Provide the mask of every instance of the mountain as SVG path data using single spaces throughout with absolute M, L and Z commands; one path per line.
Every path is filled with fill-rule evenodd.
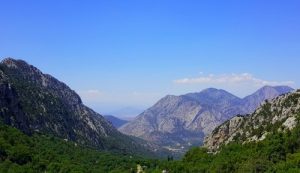
M 1 148 L 0 153 L 0 172 L 107 172 L 194 172 L 222 172 L 226 173 L 253 172 L 299 172 L 300 168 L 299 162 L 300 156 L 300 89 L 297 92 L 283 96 L 266 103 L 254 113 L 248 117 L 248 120 L 240 120 L 249 125 L 225 125 L 226 123 L 220 126 L 216 132 L 221 132 L 219 136 L 223 134 L 227 134 L 237 128 L 241 131 L 245 133 L 245 135 L 230 136 L 233 140 L 226 145 L 221 144 L 223 148 L 218 148 L 218 152 L 212 152 L 203 147 L 195 147 L 187 152 L 181 160 L 172 161 L 172 157 L 168 157 L 168 160 L 161 159 L 159 160 L 148 159 L 143 157 L 105 152 L 78 145 L 74 142 L 47 135 L 35 133 L 37 134 L 29 136 L 21 132 L 18 129 L 5 125 L 0 121 L 0 144 Z M 253 135 L 266 134 L 268 131 L 268 135 L 260 135 L 266 137 L 253 137 Z
M 49 134 L 68 140 L 73 141 L 79 144 L 103 150 L 117 151 L 125 153 L 150 153 L 149 149 L 139 140 L 122 134 L 102 117 L 102 116 L 83 104 L 79 96 L 65 84 L 59 81 L 53 77 L 47 74 L 43 74 L 40 70 L 22 60 L 17 60 L 10 58 L 5 58 L 0 64 L 0 119 L 6 124 L 17 128 L 29 135 L 36 133 Z
M 263 87 L 251 95 L 248 96 L 243 99 L 243 106 L 245 107 L 246 111 L 247 112 L 251 113 L 254 112 L 257 107 L 259 107 L 262 102 L 262 101 L 274 98 L 282 94 L 290 92 L 294 89 L 291 88 L 286 86 L 277 86 L 273 87 L 269 86 L 265 86 Z
M 253 172 L 280 172 L 285 173 L 300 172 L 300 164 L 299 166 L 300 155 L 300 90 L 279 96 L 277 98 L 265 101 L 262 105 L 251 114 L 244 116 L 236 116 L 216 128 L 211 135 L 206 138 L 204 147 L 195 147 L 186 153 L 182 160 L 173 164 L 169 164 L 168 171 L 171 172 L 196 172 L 215 172 L 230 173 Z
M 105 115 L 104 117 L 107 121 L 112 123 L 112 125 L 116 128 L 118 128 L 127 123 L 129 122 L 127 120 L 123 120 L 111 115 Z
M 120 131 L 126 134 L 135 136 L 154 142 L 171 150 L 178 151 L 185 151 L 186 148 L 192 145 L 199 145 L 202 143 L 204 136 L 212 132 L 213 129 L 225 121 L 238 114 L 245 114 L 252 113 L 256 107 L 266 99 L 271 99 L 279 95 L 292 91 L 292 88 L 284 86 L 277 87 L 265 86 L 253 94 L 242 99 L 224 90 L 209 88 L 197 93 L 191 93 L 179 96 L 168 95 L 160 100 L 153 106 L 145 111 L 132 121 L 119 128 Z
M 274 131 L 278 131 L 285 132 L 291 130 L 298 124 L 300 116 L 300 90 L 296 90 L 298 91 L 288 94 L 282 95 L 272 100 L 264 102 L 255 112 L 250 115 L 246 116 L 236 116 L 219 126 L 209 135 L 205 139 L 204 144 L 209 150 L 214 151 L 218 150 L 222 145 L 227 144 L 233 141 L 246 142 L 257 141 L 261 141 L 265 139 L 267 135 L 271 135 Z

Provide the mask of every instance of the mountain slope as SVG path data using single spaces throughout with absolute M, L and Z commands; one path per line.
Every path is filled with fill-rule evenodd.
M 255 93 L 243 99 L 237 97 L 223 90 L 211 88 L 204 90 L 198 93 L 194 93 L 178 96 L 167 96 L 158 101 L 156 104 L 141 114 L 134 120 L 118 129 L 123 133 L 143 138 L 146 140 L 155 142 L 160 145 L 177 149 L 183 149 L 191 145 L 199 145 L 203 139 L 204 136 L 208 134 L 216 127 L 225 121 L 238 114 L 245 114 L 253 112 L 253 108 L 255 108 L 266 99 L 271 99 L 281 94 L 292 91 L 293 89 L 286 87 L 274 87 L 266 86 L 259 90 Z
M 133 139 L 120 133 L 100 115 L 84 105 L 78 95 L 66 85 L 49 75 L 41 73 L 43 72 L 21 60 L 15 60 L 11 58 L 6 58 L 0 64 L 0 92 L 1 96 L 0 107 L 0 117 L 5 124 L 15 127 L 28 134 L 32 134 L 36 132 L 48 134 L 52 134 L 58 137 L 74 141 L 83 145 L 108 150 L 115 150 L 125 152 L 146 152 L 145 148 Z
M 6 125 L 0 122 L 0 145 L 1 149 L 0 158 L 0 172 L 3 173 L 9 172 L 16 173 L 32 173 L 51 172 L 55 173 L 59 172 L 100 173 L 132 172 L 136 170 L 137 164 L 146 164 L 149 168 L 152 164 L 152 160 L 142 157 L 131 155 L 113 153 L 105 151 L 101 151 L 81 146 L 73 142 L 60 139 L 56 137 L 40 134 L 36 134 L 29 136 L 17 129 Z
M 82 147 L 73 142 L 62 140 L 51 136 L 36 134 L 30 137 L 22 133 L 18 130 L 0 123 L 0 172 L 99 172 L 131 172 L 142 169 L 146 172 L 220 172 L 228 173 L 238 172 L 299 172 L 300 168 L 299 162 L 300 158 L 300 124 L 298 121 L 292 130 L 288 130 L 287 126 L 283 126 L 278 131 L 279 126 L 274 126 L 272 131 L 264 140 L 260 141 L 245 142 L 239 139 L 231 142 L 227 145 L 222 147 L 218 152 L 213 154 L 208 152 L 205 148 L 196 147 L 187 152 L 181 161 L 172 161 L 172 159 L 164 160 L 151 160 L 139 157 L 128 155 L 118 155 Z M 287 96 L 286 99 L 278 102 L 283 104 L 275 104 L 277 110 L 284 110 L 295 115 L 295 118 L 300 119 L 300 111 L 299 107 L 300 99 L 300 90 L 297 95 Z
M 284 94 L 292 91 L 293 89 L 289 87 L 285 86 L 277 86 L 273 87 L 269 86 L 265 86 L 263 87 L 254 93 L 244 98 L 242 103 L 244 108 L 245 108 L 247 113 L 251 113 L 255 111 L 256 108 L 260 106 L 260 105 L 263 101 L 271 99 L 276 97 L 282 94 Z
M 120 119 L 114 116 L 110 115 L 105 115 L 104 117 L 107 121 L 112 123 L 112 125 L 116 128 L 118 128 L 127 123 L 128 123 L 128 121 Z
M 280 96 L 270 101 L 267 101 L 252 114 L 248 116 L 237 116 L 232 118 L 216 128 L 209 136 L 207 136 L 203 144 L 212 151 L 218 150 L 222 145 L 227 144 L 233 141 L 245 142 L 256 141 L 260 141 L 265 139 L 267 135 L 271 134 L 275 131 L 287 131 L 292 129 L 298 124 L 298 120 L 300 116 L 300 91 L 298 91 Z

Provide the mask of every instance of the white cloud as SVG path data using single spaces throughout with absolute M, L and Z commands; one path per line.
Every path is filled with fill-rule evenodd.
M 231 74 L 224 74 L 220 75 L 210 74 L 206 76 L 202 75 L 198 77 L 192 78 L 186 78 L 175 80 L 174 79 L 174 83 L 179 84 L 200 84 L 219 85 L 230 85 L 249 84 L 255 86 L 274 85 L 293 85 L 296 83 L 293 81 L 271 81 L 258 78 L 249 73 L 245 73 L 237 74 L 233 73 Z

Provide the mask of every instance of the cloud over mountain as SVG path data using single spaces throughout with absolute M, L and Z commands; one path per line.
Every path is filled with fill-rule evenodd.
M 296 83 L 293 81 L 272 81 L 258 78 L 253 75 L 249 73 L 241 73 L 239 74 L 233 73 L 231 74 L 225 74 L 217 75 L 213 74 L 205 75 L 201 75 L 198 77 L 190 78 L 186 78 L 174 80 L 174 83 L 179 84 L 208 84 L 215 85 L 222 84 L 231 85 L 235 85 L 250 84 L 255 86 L 274 85 L 293 85 Z

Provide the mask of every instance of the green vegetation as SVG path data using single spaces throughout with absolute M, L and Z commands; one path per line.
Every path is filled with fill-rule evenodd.
M 56 172 L 115 172 L 117 173 L 136 172 L 138 168 L 146 172 L 162 172 L 163 169 L 173 173 L 214 172 L 300 172 L 300 125 L 293 130 L 285 133 L 276 132 L 268 136 L 263 142 L 243 144 L 233 143 L 223 147 L 219 153 L 215 154 L 209 154 L 205 148 L 194 148 L 187 152 L 182 160 L 174 160 L 170 159 L 162 160 L 152 160 L 130 155 L 126 155 L 118 153 L 110 153 L 82 147 L 73 142 L 63 140 L 53 137 L 37 134 L 30 137 L 16 129 L 5 125 L 0 125 L 0 172 Z
M 196 148 L 189 151 L 181 161 L 161 164 L 171 172 L 242 172 L 240 173 L 249 172 L 300 172 L 300 127 L 299 125 L 291 131 L 284 133 L 276 131 L 271 134 L 263 141 L 255 143 L 248 143 L 243 145 L 240 143 L 231 143 L 221 149 L 219 153 L 215 154 L 210 154 L 203 148 Z
M 135 172 L 138 164 L 143 165 L 144 171 L 153 171 L 149 168 L 155 168 L 158 163 L 158 161 L 143 158 L 131 155 L 126 155 L 118 153 L 111 153 L 82 147 L 77 145 L 76 143 L 63 140 L 53 137 L 37 134 L 30 137 L 12 127 L 1 124 L 0 127 L 0 173 L 12 172 L 10 173 L 18 172 L 22 173 L 31 172 L 47 172 L 51 173 L 78 172 L 98 172 L 102 173 L 111 172 Z

